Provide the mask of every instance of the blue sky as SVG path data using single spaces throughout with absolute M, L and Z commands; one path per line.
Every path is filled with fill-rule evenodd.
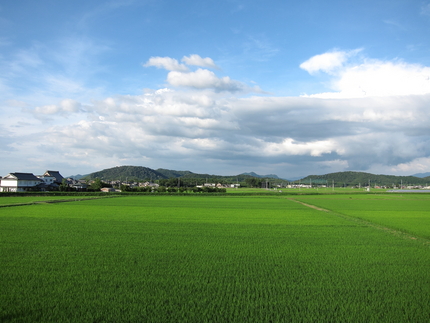
M 59 170 L 63 175 L 83 174 L 120 165 L 133 165 L 226 175 L 253 171 L 260 174 L 274 173 L 284 178 L 351 170 L 385 174 L 406 175 L 430 171 L 430 1 L 401 0 L 381 1 L 243 1 L 229 0 L 207 1 L 18 1 L 0 4 L 0 127 L 1 175 L 17 171 L 42 173 L 47 169 Z

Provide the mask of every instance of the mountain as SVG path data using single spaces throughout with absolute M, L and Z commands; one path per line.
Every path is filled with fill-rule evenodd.
M 171 170 L 159 168 L 156 171 L 165 176 L 167 177 L 165 178 L 175 178 L 182 177 L 186 176 L 187 177 L 195 175 L 199 175 L 188 171 L 181 171 Z
M 426 172 L 428 173 L 418 173 L 410 176 L 418 177 L 421 178 L 430 177 L 430 172 Z
M 177 178 L 188 181 L 203 183 L 207 182 L 228 183 L 244 182 L 248 178 L 252 177 L 267 178 L 271 178 L 283 181 L 277 175 L 268 175 L 264 176 L 253 173 L 248 173 L 232 176 L 226 176 L 194 173 L 190 171 L 183 171 L 171 170 L 160 168 L 156 170 L 141 166 L 118 166 L 111 168 L 102 170 L 84 176 L 83 179 L 90 180 L 97 178 L 107 181 L 119 180 L 126 181 L 162 180 Z
M 251 172 L 247 173 L 243 173 L 239 175 L 246 175 L 259 178 L 267 178 L 282 179 L 277 176 L 278 175 L 273 174 L 265 175 L 259 175 L 254 172 Z
M 164 169 L 160 168 L 156 170 L 147 167 L 139 166 L 119 166 L 92 173 L 84 176 L 83 179 L 90 180 L 97 178 L 107 181 L 117 180 L 128 181 L 140 181 L 171 180 L 177 178 L 181 178 L 181 182 L 197 183 L 201 184 L 207 182 L 214 183 L 228 183 L 245 182 L 251 178 L 271 178 L 275 182 L 286 182 L 289 180 L 284 180 L 273 174 L 265 175 L 259 175 L 254 172 L 243 173 L 235 176 L 226 176 L 194 173 L 190 171 L 181 171 Z M 430 184 L 430 177 L 401 176 L 387 175 L 378 175 L 362 172 L 347 171 L 343 172 L 331 173 L 323 175 L 310 175 L 300 179 L 300 182 L 304 184 L 308 183 L 334 185 L 339 187 L 344 185 L 349 186 L 366 186 L 370 183 L 371 186 L 377 185 L 381 186 L 396 185 L 423 185 Z
M 417 185 L 421 184 L 425 185 L 429 180 L 429 178 L 420 178 L 412 176 L 377 175 L 371 173 L 347 171 L 348 172 L 340 172 L 321 175 L 310 175 L 302 179 L 301 178 L 301 183 L 325 184 L 339 186 L 347 185 L 348 186 L 353 186 L 357 185 L 366 186 L 370 183 L 371 186 L 377 185 L 381 186 L 396 185 Z
M 153 169 L 141 166 L 118 166 L 112 168 L 92 173 L 85 176 L 84 179 L 88 179 L 91 180 L 97 178 L 104 180 L 120 180 L 124 181 L 145 180 L 151 180 L 165 179 L 169 178 L 169 177 Z

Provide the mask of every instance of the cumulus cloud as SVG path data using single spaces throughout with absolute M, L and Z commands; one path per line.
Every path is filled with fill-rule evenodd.
M 216 92 L 264 92 L 257 86 L 250 87 L 240 81 L 232 80 L 229 76 L 219 77 L 213 72 L 207 69 L 199 68 L 194 71 L 190 71 L 187 66 L 181 64 L 175 59 L 167 57 L 151 57 L 144 67 L 154 66 L 165 69 L 170 71 L 167 76 L 167 82 L 174 87 L 179 87 L 206 90 L 212 90 Z M 203 58 L 196 54 L 185 56 L 181 59 L 186 65 L 214 68 L 218 69 L 218 67 L 210 57 Z
M 204 67 L 213 68 L 218 69 L 219 68 L 210 57 L 203 58 L 196 54 L 193 54 L 188 57 L 186 56 L 183 57 L 182 60 L 185 64 L 190 65 Z
M 175 59 L 168 57 L 151 57 L 144 65 L 145 67 L 154 66 L 158 68 L 163 68 L 170 71 L 188 71 L 188 67 L 184 66 L 186 65 L 181 64 Z
M 430 167 L 430 157 L 421 157 L 412 160 L 406 163 L 402 163 L 397 165 L 396 166 L 391 168 L 391 171 L 396 172 L 409 173 L 413 174 L 414 173 L 424 172 L 425 173 L 429 171 Z
M 392 61 L 385 61 L 364 59 L 360 62 L 348 62 L 348 58 L 352 55 L 345 52 L 339 52 L 335 53 L 328 53 L 315 56 L 302 64 L 300 66 L 311 74 L 317 71 L 323 71 L 329 74 L 332 78 L 329 86 L 334 91 L 330 92 L 319 93 L 310 95 L 311 97 L 326 98 L 354 98 L 374 96 L 379 97 L 384 97 L 410 95 L 421 95 L 430 93 L 430 68 L 422 65 L 406 63 L 398 60 Z
M 80 103 L 74 100 L 70 99 L 65 99 L 60 102 L 60 103 L 53 105 L 46 105 L 34 108 L 34 113 L 36 114 L 49 115 L 62 114 L 62 115 L 74 113 L 79 112 L 81 105 Z
M 273 142 L 269 143 L 265 145 L 264 152 L 270 155 L 277 155 L 281 154 L 290 155 L 309 155 L 315 157 L 334 152 L 337 152 L 337 147 L 334 141 L 330 140 L 324 140 L 304 142 L 297 142 L 291 138 L 284 138 L 281 143 Z
M 337 68 L 341 67 L 351 53 L 343 51 L 333 51 L 322 54 L 316 55 L 307 60 L 301 64 L 300 63 L 300 68 L 305 69 L 308 73 L 313 74 L 317 72 L 322 71 L 328 73 L 330 73 Z
M 211 162 L 217 161 L 238 170 L 244 165 L 253 162 L 257 164 L 264 163 L 284 165 L 288 163 L 299 164 L 304 167 L 309 164 L 308 172 L 316 173 L 337 168 L 366 171 L 375 165 L 384 165 L 388 169 L 395 169 L 399 172 L 411 169 L 403 165 L 416 165 L 415 161 L 430 155 L 430 132 L 428 128 L 430 116 L 426 111 L 430 101 L 430 95 L 409 96 L 384 99 L 372 98 L 324 100 L 318 98 L 258 97 L 242 98 L 220 96 L 213 92 L 186 92 L 166 90 L 149 91 L 141 96 L 120 96 L 95 102 L 85 108 L 92 118 L 46 131 L 46 142 L 68 151 L 102 155 L 106 161 L 121 160 L 156 160 L 164 165 L 174 156 L 176 168 L 186 168 L 185 161 L 191 156 L 196 160 Z
M 220 78 L 216 76 L 213 72 L 206 69 L 199 69 L 194 72 L 185 73 L 174 71 L 168 73 L 167 80 L 171 85 L 181 87 L 189 87 L 197 89 L 213 89 L 217 91 L 222 91 L 235 92 L 242 91 L 246 88 L 241 82 L 235 81 L 229 78 L 228 76 Z
M 430 105 L 430 92 L 426 87 L 428 67 L 396 61 L 385 62 L 372 60 L 352 62 L 347 59 L 334 69 L 329 68 L 333 89 L 325 98 L 322 94 L 311 97 L 241 96 L 247 88 L 245 84 L 226 77 L 219 77 L 210 70 L 199 68 L 194 71 L 169 71 L 166 78 L 170 88 L 147 90 L 140 95 L 123 95 L 111 96 L 85 103 L 70 99 L 62 100 L 53 105 L 42 105 L 31 110 L 19 101 L 9 101 L 8 111 L 19 111 L 11 122 L 5 123 L 3 130 L 8 133 L 7 144 L 20 158 L 28 154 L 42 159 L 57 160 L 87 167 L 91 171 L 123 164 L 130 164 L 224 174 L 238 174 L 246 168 L 255 171 L 265 169 L 282 176 L 325 173 L 330 171 L 383 169 L 401 174 L 426 171 L 430 154 L 430 115 L 427 110 Z M 350 91 L 358 86 L 370 94 L 360 96 Z M 21 128 L 13 127 L 9 123 L 17 124 L 17 119 L 25 123 Z M 34 118 L 34 114 L 50 118 Z M 395 88 L 387 92 L 386 86 Z M 40 120 L 44 122 L 43 127 L 39 126 Z

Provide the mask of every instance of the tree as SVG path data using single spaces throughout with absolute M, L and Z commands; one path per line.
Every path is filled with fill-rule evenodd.
M 162 192 L 162 193 L 166 192 L 166 187 L 162 186 L 159 186 L 157 190 L 158 192 Z
M 131 191 L 130 186 L 123 184 L 120 185 L 120 190 L 123 192 Z
M 67 180 L 64 178 L 63 177 L 62 182 L 59 187 L 59 190 L 62 191 L 66 191 L 70 188 L 69 187 Z
M 90 184 L 90 189 L 96 191 L 100 191 L 103 186 L 102 181 L 98 178 L 97 177 L 91 185 Z
M 261 187 L 261 179 L 253 177 L 249 177 L 251 178 L 246 178 L 245 180 L 246 184 L 250 187 Z

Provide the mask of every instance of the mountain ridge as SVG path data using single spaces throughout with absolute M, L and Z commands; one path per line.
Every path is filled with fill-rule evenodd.
M 269 178 L 282 179 L 276 175 L 276 174 L 261 175 L 254 173 L 256 172 L 249 172 L 247 173 L 242 173 L 239 175 L 248 175 L 253 177 L 264 178 Z M 285 179 L 283 179 L 283 180 L 287 180 Z
M 427 173 L 419 173 L 411 175 L 412 176 L 421 178 L 430 177 L 430 172 L 425 172 Z
M 328 185 L 343 186 L 341 185 L 355 186 L 380 185 L 378 186 L 421 185 L 425 185 L 430 181 L 430 177 L 425 177 L 421 178 L 413 176 L 403 176 L 376 174 L 362 172 L 347 171 L 343 172 L 339 172 L 320 175 L 310 175 L 300 180 L 303 183 L 312 183 L 316 184 L 320 183 L 324 183 Z
M 83 179 L 90 180 L 97 178 L 104 180 L 111 180 L 134 181 L 170 179 L 174 178 L 193 179 L 198 179 L 210 181 L 238 182 L 242 182 L 251 177 L 262 179 L 272 179 L 272 181 L 295 182 L 299 181 L 304 184 L 307 183 L 333 185 L 340 186 L 344 185 L 365 186 L 369 184 L 374 185 L 401 185 L 415 184 L 424 185 L 430 182 L 430 176 L 425 177 L 389 175 L 350 171 L 330 173 L 321 175 L 310 175 L 293 180 L 283 179 L 274 174 L 264 175 L 260 175 L 254 172 L 250 172 L 229 176 L 194 173 L 190 171 L 182 171 L 159 168 L 155 170 L 144 166 L 117 166 L 115 167 L 91 173 L 82 177 Z

